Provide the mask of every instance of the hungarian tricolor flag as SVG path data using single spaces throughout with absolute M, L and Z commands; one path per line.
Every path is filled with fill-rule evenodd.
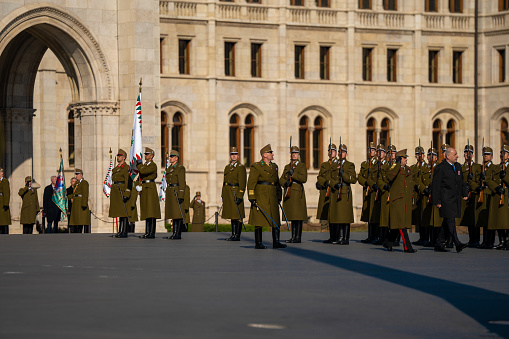
M 166 178 L 166 169 L 168 168 L 169 164 L 169 159 L 167 159 L 164 173 L 163 174 L 162 181 L 160 185 L 159 197 L 160 201 L 165 201 L 165 197 L 167 185 Z
M 142 96 L 140 90 L 135 107 L 133 122 L 133 126 L 131 143 L 130 152 L 130 170 L 129 172 L 132 179 L 135 180 L 139 173 L 136 163 L 138 160 L 142 160 L 143 151 L 142 142 L 142 114 L 141 101 Z
M 103 191 L 107 198 L 109 198 L 111 193 L 112 177 L 113 161 L 110 157 L 110 163 L 107 172 L 106 176 L 103 183 Z
M 61 157 L 61 160 L 56 183 L 55 188 L 53 192 L 52 198 L 53 202 L 57 205 L 62 212 L 62 220 L 65 220 L 67 208 L 67 200 L 65 182 L 64 169 L 63 160 Z

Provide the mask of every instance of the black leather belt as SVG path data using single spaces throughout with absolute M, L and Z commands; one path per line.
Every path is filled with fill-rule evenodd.
M 262 181 L 258 181 L 257 184 L 264 185 L 274 185 L 274 183 L 270 182 Z
M 144 183 L 151 183 L 152 181 L 152 183 L 156 181 L 154 180 L 145 180 L 141 182 Z
M 179 185 L 177 184 L 169 184 L 166 186 L 171 187 L 176 187 Z
M 302 182 L 298 181 L 294 179 L 292 179 L 292 183 L 296 183 L 297 184 L 302 185 Z
M 239 186 L 239 184 L 237 183 L 223 183 L 224 186 L 230 186 L 234 187 L 235 186 Z
M 125 184 L 125 182 L 123 181 L 117 181 L 115 182 L 112 183 L 118 185 L 121 184 Z
M 74 195 L 74 197 L 82 197 L 82 195 L 81 195 L 77 194 L 79 195 Z

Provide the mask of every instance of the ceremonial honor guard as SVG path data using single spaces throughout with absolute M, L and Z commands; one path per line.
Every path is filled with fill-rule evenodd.
M 171 150 L 169 157 L 169 164 L 166 170 L 166 176 L 167 186 L 165 200 L 165 219 L 173 219 L 173 234 L 168 238 L 175 240 L 181 239 L 181 234 L 184 227 L 185 217 L 184 213 L 185 209 L 186 173 L 186 170 L 184 166 L 179 164 L 179 152 L 175 150 Z
M 480 229 L 475 224 L 475 199 L 473 191 L 477 186 L 473 180 L 475 174 L 481 173 L 481 165 L 474 163 L 473 159 L 474 147 L 471 145 L 466 145 L 464 149 L 464 155 L 465 161 L 462 167 L 462 173 L 463 179 L 466 184 L 469 191 L 468 201 L 462 200 L 461 211 L 461 217 L 457 224 L 463 226 L 468 226 L 469 241 L 468 244 L 471 247 L 478 247 L 480 240 Z
M 283 207 L 287 215 L 288 220 L 291 221 L 291 227 L 292 235 L 291 239 L 285 241 L 288 243 L 301 243 L 303 222 L 308 220 L 307 213 L 307 207 L 305 193 L 303 184 L 307 182 L 307 169 L 305 164 L 300 161 L 300 149 L 296 146 L 292 146 L 290 151 L 291 159 L 290 163 L 286 165 L 279 180 L 280 185 L 283 186 L 284 192 Z
M 119 149 L 116 156 L 118 165 L 112 170 L 112 180 L 110 202 L 109 217 L 114 218 L 119 218 L 119 229 L 115 237 L 120 238 L 127 238 L 129 219 L 128 220 L 130 206 L 128 206 L 128 202 L 132 193 L 131 190 L 132 186 L 129 188 L 129 167 L 125 162 L 127 155 L 125 151 L 121 149 Z
M 414 182 L 413 192 L 412 219 L 412 224 L 416 226 L 418 230 L 419 234 L 419 239 L 411 244 L 419 245 L 423 245 L 428 240 L 427 227 L 423 227 L 422 223 L 422 212 L 424 208 L 423 202 L 424 200 L 419 188 L 421 177 L 423 170 L 426 171 L 427 165 L 424 159 L 424 148 L 419 146 L 415 148 L 415 152 L 416 164 L 410 166 L 410 168 Z
M 29 176 L 25 178 L 25 186 L 18 191 L 19 196 L 22 198 L 22 206 L 20 214 L 20 222 L 23 226 L 23 234 L 33 234 L 33 227 L 36 221 L 36 215 L 40 212 L 40 207 L 37 194 L 35 185 L 32 187 L 32 178 Z
M 90 211 L 88 206 L 89 188 L 89 184 L 83 177 L 83 171 L 80 169 L 75 169 L 75 175 L 77 180 L 73 188 L 73 192 L 67 196 L 71 199 L 72 205 L 71 215 L 69 221 L 69 226 L 75 226 L 76 232 L 81 233 L 84 229 L 86 233 L 90 233 L 89 228 L 91 224 L 91 218 Z
M 422 245 L 428 247 L 434 247 L 438 236 L 439 230 L 442 224 L 442 219 L 440 216 L 438 207 L 433 204 L 431 196 L 432 190 L 432 184 L 434 169 L 436 167 L 438 158 L 437 150 L 431 147 L 428 151 L 428 166 L 422 168 L 421 178 L 418 184 L 420 191 L 423 196 L 423 205 L 421 227 L 426 227 L 430 238 Z
M 499 237 L 500 243 L 493 248 L 500 250 L 508 250 L 508 244 L 509 216 L 508 193 L 509 177 L 506 175 L 507 167 L 509 163 L 509 145 L 504 144 L 501 151 L 501 161 L 500 165 L 492 165 L 486 172 L 486 184 L 492 192 L 490 200 L 488 229 L 493 233 L 497 231 Z
M 328 149 L 329 160 L 322 163 L 320 169 L 317 179 L 316 188 L 320 191 L 317 212 L 317 219 L 322 220 L 329 220 L 329 216 L 330 200 L 331 190 L 330 183 L 332 171 L 332 167 L 337 165 L 339 163 L 337 159 L 337 149 L 336 145 L 331 143 Z M 329 228 L 330 235 L 329 239 L 322 241 L 325 243 L 332 243 L 338 239 L 337 229 L 328 224 Z
M 193 199 L 190 204 L 190 208 L 194 209 L 193 210 L 193 214 L 191 232 L 203 232 L 204 225 L 205 219 L 205 202 L 201 198 L 201 192 L 198 191 Z
M 262 242 L 262 227 L 272 227 L 273 248 L 287 248 L 285 244 L 280 243 L 280 224 L 279 203 L 282 199 L 282 193 L 278 175 L 278 166 L 272 162 L 274 156 L 270 143 L 260 150 L 262 160 L 251 165 L 249 178 L 247 183 L 248 191 L 248 197 L 251 204 L 249 223 L 255 226 L 255 249 L 266 249 Z
M 4 169 L 0 167 L 0 234 L 9 234 L 9 225 L 11 225 L 10 204 L 10 186 L 8 180 L 4 176 Z
M 348 245 L 350 236 L 350 224 L 354 222 L 353 207 L 353 201 L 351 185 L 357 183 L 357 178 L 354 164 L 346 159 L 348 150 L 346 144 L 339 144 L 339 160 L 332 167 L 331 178 L 329 183 L 331 188 L 329 214 L 329 227 L 334 228 L 334 233 L 336 237 L 332 243 L 342 245 Z
M 386 175 L 392 164 L 391 162 L 391 146 L 387 147 L 387 153 L 383 144 L 378 144 L 377 151 L 380 157 L 380 163 L 381 161 L 380 170 L 381 170 L 377 184 L 380 190 L 379 197 L 380 195 L 380 218 L 379 227 L 378 240 L 373 242 L 374 245 L 380 245 L 384 244 L 387 238 L 389 231 L 389 199 L 390 183 Z
M 368 222 L 368 237 L 360 242 L 365 243 L 371 243 L 378 240 L 377 236 L 380 213 L 380 204 L 377 198 L 378 192 L 377 175 L 378 171 L 377 150 L 376 144 L 370 141 L 368 149 L 369 159 L 361 164 L 361 168 L 358 177 L 358 181 L 361 186 L 363 186 L 363 203 L 361 217 L 361 221 Z
M 414 185 L 413 176 L 410 169 L 407 165 L 407 150 L 405 149 L 396 153 L 396 158 L 395 162 L 387 172 L 386 175 L 389 181 L 391 187 L 390 194 L 390 216 L 389 227 L 390 229 L 387 241 L 384 243 L 384 247 L 388 249 L 388 251 L 392 251 L 393 244 L 399 234 L 403 240 L 404 250 L 405 253 L 415 253 L 416 251 L 412 247 L 406 230 L 411 227 L 412 215 L 412 193 Z
M 155 153 L 151 148 L 145 147 L 144 153 L 145 163 L 140 160 L 137 161 L 137 168 L 139 172 L 139 180 L 141 181 L 141 185 L 137 185 L 136 189 L 140 194 L 140 208 L 141 220 L 146 220 L 146 227 L 145 234 L 139 237 L 145 239 L 151 239 L 155 238 L 156 226 L 156 220 L 161 218 L 159 199 L 155 180 L 157 177 L 157 166 L 153 160 Z M 182 187 L 182 197 L 183 193 L 184 187 Z
M 243 199 L 246 187 L 247 178 L 245 166 L 240 163 L 237 147 L 232 147 L 230 151 L 230 160 L 229 164 L 225 166 L 223 184 L 221 195 L 223 206 L 221 217 L 224 219 L 230 219 L 232 228 L 231 236 L 225 240 L 229 241 L 240 241 L 240 237 L 242 229 L 242 225 L 241 221 L 245 216 L 244 200 Z
M 491 196 L 493 192 L 491 190 L 486 184 L 487 173 L 493 165 L 492 161 L 493 159 L 493 151 L 491 147 L 483 147 L 483 163 L 478 173 L 473 173 L 473 180 L 476 186 L 474 190 L 475 194 L 475 213 L 476 227 L 483 228 L 483 242 L 477 247 L 483 249 L 491 249 L 494 247 L 495 235 L 495 231 L 488 228 L 489 218 L 489 208 L 491 201 Z
M 130 223 L 128 229 L 128 233 L 135 233 L 135 223 L 138 219 L 137 205 L 136 205 L 139 193 L 135 188 L 142 185 L 138 178 L 135 182 L 129 175 L 129 182 L 128 187 L 131 187 L 131 192 L 130 197 L 126 205 L 128 211 L 129 219 Z

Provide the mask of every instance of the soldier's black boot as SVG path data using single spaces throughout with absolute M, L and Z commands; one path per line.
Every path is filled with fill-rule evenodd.
M 242 230 L 242 222 L 241 224 L 240 220 L 236 220 L 235 231 L 235 233 L 233 239 L 230 241 L 240 241 L 240 238 Z
M 345 238 L 345 231 L 343 227 L 343 224 L 335 224 L 335 226 L 337 230 L 337 234 L 336 235 L 337 237 L 336 240 L 332 243 L 337 244 L 342 244 Z
M 350 233 L 350 224 L 345 224 L 341 226 L 345 227 L 344 228 L 344 234 L 345 234 L 343 242 L 342 241 L 341 245 L 349 245 Z
M 401 238 L 401 234 L 398 232 L 396 239 L 393 244 L 393 247 L 398 247 L 400 246 Z
M 122 232 L 123 218 L 120 217 L 119 219 L 118 226 L 118 232 L 112 237 L 119 238 Z
M 255 232 L 254 230 L 255 236 L 255 249 L 266 249 L 267 247 L 263 245 L 262 240 L 262 227 L 256 226 L 255 227 Z
M 183 219 L 174 219 L 173 221 L 174 229 L 174 233 L 170 239 L 175 240 L 180 240 L 181 238 L 181 229 L 183 226 Z
M 380 229 L 379 224 L 373 224 L 373 239 L 371 243 L 373 244 L 377 242 L 379 240 L 380 234 Z
M 129 223 L 128 229 L 128 233 L 135 233 L 135 223 L 131 222 L 132 223 Z
M 228 241 L 232 241 L 233 240 L 235 236 L 236 224 L 236 220 L 231 220 L 231 225 L 232 229 L 231 236 L 228 238 L 224 240 Z
M 117 238 L 127 238 L 127 218 L 123 217 L 124 218 L 120 218 L 120 227 L 119 232 Z
M 484 234 L 486 235 L 484 237 L 486 241 L 485 243 L 483 239 L 483 244 L 478 248 L 485 249 L 492 249 L 494 248 L 494 244 L 496 233 L 494 230 L 491 230 L 487 229 Z
M 295 226 L 296 228 L 295 233 L 295 237 L 292 243 L 301 243 L 302 232 L 303 222 L 304 221 L 297 221 L 297 223 Z M 293 223 L 295 222 L 292 222 L 292 226 L 293 228 Z
M 335 224 L 333 224 L 329 223 L 329 232 L 330 234 L 329 239 L 323 241 L 323 243 L 330 244 L 334 242 L 336 235 Z
M 280 229 L 273 227 L 272 229 L 273 247 L 274 248 L 286 248 L 287 246 L 287 245 L 280 243 Z
M 151 220 L 149 222 L 149 232 L 147 236 L 146 235 L 146 239 L 153 239 L 155 238 L 156 224 L 156 218 L 150 218 L 147 220 Z
M 479 248 L 483 248 L 483 246 L 485 246 L 488 242 L 488 230 L 486 226 L 483 227 L 483 233 L 482 231 L 483 236 L 483 240 L 481 244 L 478 246 L 476 247 Z
M 368 237 L 366 239 L 362 240 L 361 239 L 361 243 L 371 243 L 373 239 L 372 232 L 372 224 L 370 223 L 368 223 Z
M 504 250 L 506 249 L 507 239 L 507 235 L 506 230 L 498 230 L 499 239 L 500 243 L 496 246 L 494 248 L 498 250 Z
M 379 232 L 378 240 L 371 242 L 375 245 L 380 245 L 384 244 L 386 239 L 387 235 L 388 228 L 386 227 L 379 227 L 379 229 L 378 234 Z
M 295 239 L 296 230 L 298 222 L 299 221 L 291 221 L 291 231 L 292 235 L 290 239 L 284 241 L 287 243 L 293 243 Z
M 145 233 L 145 234 L 140 236 L 138 237 L 144 239 L 149 235 L 150 229 L 150 219 L 146 219 L 145 222 L 146 222 Z
M 435 245 L 435 229 L 433 226 L 429 226 L 428 229 L 429 240 L 425 242 L 424 247 L 434 247 Z

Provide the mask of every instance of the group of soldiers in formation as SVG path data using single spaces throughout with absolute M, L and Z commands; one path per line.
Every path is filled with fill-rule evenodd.
M 368 149 L 369 158 L 362 163 L 358 175 L 353 163 L 347 160 L 348 150 L 345 144 L 336 145 L 331 143 L 328 149 L 329 159 L 321 164 L 316 183 L 319 194 L 317 218 L 328 223 L 330 236 L 323 243 L 349 245 L 350 224 L 354 222 L 353 201 L 351 185 L 358 183 L 363 187 L 363 201 L 361 221 L 368 223 L 368 237 L 360 242 L 384 246 L 390 251 L 402 241 L 406 253 L 416 252 L 408 238 L 407 229 L 414 225 L 418 228 L 420 237 L 413 244 L 437 249 L 439 231 L 443 223 L 438 206 L 432 202 L 432 186 L 435 167 L 446 158 L 439 159 L 436 148 L 429 148 L 427 154 L 421 146 L 415 148 L 416 164 L 407 167 L 407 149 L 397 151 L 395 146 L 370 143 Z M 290 147 L 290 162 L 284 168 L 280 177 L 278 166 L 273 161 L 274 155 L 270 143 L 260 150 L 261 160 L 251 165 L 249 178 L 244 165 L 239 162 L 238 148 L 230 148 L 230 162 L 225 166 L 222 193 L 222 218 L 231 220 L 232 232 L 227 241 L 240 241 L 245 216 L 244 199 L 247 185 L 247 196 L 251 206 L 248 224 L 255 226 L 255 249 L 265 249 L 262 240 L 262 227 L 271 227 L 273 248 L 288 247 L 280 241 L 281 211 L 285 219 L 291 222 L 291 237 L 285 243 L 301 243 L 303 222 L 308 220 L 304 185 L 307 181 L 307 167 L 300 159 L 300 149 L 296 146 Z M 462 199 L 461 216 L 457 221 L 458 225 L 468 226 L 469 239 L 468 247 L 508 250 L 509 216 L 508 192 L 509 178 L 505 173 L 509 160 L 509 145 L 502 145 L 500 165 L 493 164 L 493 149 L 483 146 L 483 164 L 473 162 L 474 146 L 465 145 L 461 174 L 468 191 L 468 198 Z M 140 203 L 140 219 L 146 222 L 145 232 L 140 238 L 148 239 L 155 238 L 156 220 L 161 218 L 158 191 L 155 181 L 157 177 L 157 165 L 153 162 L 154 151 L 146 146 L 144 150 L 145 162 L 137 161 L 138 179 L 133 182 L 129 174 L 125 151 L 119 149 L 116 158 L 118 165 L 113 169 L 112 176 L 109 217 L 119 218 L 118 238 L 126 238 L 131 223 L 138 220 L 136 204 L 139 195 Z M 173 149 L 169 154 L 166 176 L 165 219 L 173 220 L 173 233 L 167 239 L 180 240 L 189 219 L 185 201 L 189 191 L 186 181 L 186 169 L 179 162 L 179 153 Z M 90 227 L 90 211 L 88 205 L 89 186 L 80 169 L 75 169 L 76 180 L 67 191 L 70 208 L 69 226 L 77 228 Z M 25 186 L 18 191 L 23 201 L 20 221 L 24 228 L 24 233 L 31 233 L 39 205 L 31 177 L 27 177 Z M 9 184 L 0 167 L 0 233 L 7 233 L 11 220 L 9 209 Z M 445 245 L 452 249 L 452 234 L 449 234 Z M 500 243 L 495 246 L 495 233 L 498 232 Z M 444 154 L 450 146 L 445 144 L 441 147 Z M 480 228 L 483 228 L 483 243 L 480 242 Z

